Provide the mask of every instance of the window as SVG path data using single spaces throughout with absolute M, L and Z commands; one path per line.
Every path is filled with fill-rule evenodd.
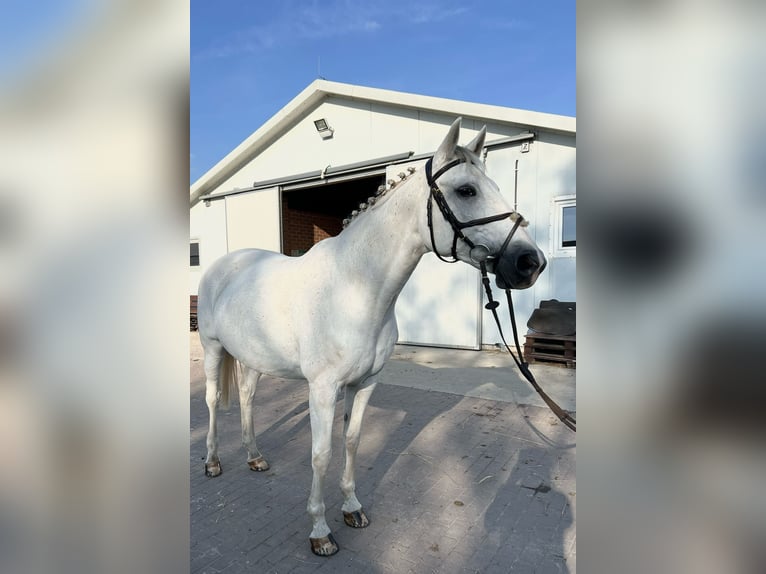
M 572 206 L 566 206 L 562 208 L 561 247 L 576 247 L 576 206 Z
M 199 241 L 190 241 L 190 267 L 200 267 L 199 245 Z
M 571 195 L 554 198 L 553 203 L 551 227 L 551 255 L 555 257 L 572 257 L 576 256 L 576 196 Z

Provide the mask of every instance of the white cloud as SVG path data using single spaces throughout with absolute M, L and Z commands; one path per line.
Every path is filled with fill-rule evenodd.
M 419 3 L 410 8 L 412 20 L 416 24 L 434 23 L 458 16 L 467 12 L 468 8 L 463 6 L 451 8 L 446 8 L 442 5 L 437 3 Z
M 194 57 L 224 58 L 240 54 L 255 53 L 300 40 L 336 37 L 355 34 L 376 34 L 380 30 L 393 25 L 399 28 L 406 24 L 417 25 L 435 23 L 467 13 L 468 8 L 456 5 L 452 6 L 445 2 L 422 2 L 414 4 L 409 0 L 391 0 L 385 3 L 369 1 L 335 0 L 321 3 L 305 0 L 292 0 L 280 4 L 283 9 L 280 15 L 271 20 L 233 33 L 231 37 L 214 44 Z

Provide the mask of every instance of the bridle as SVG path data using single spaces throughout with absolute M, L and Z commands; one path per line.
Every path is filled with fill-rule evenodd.
M 440 168 L 436 173 L 432 173 L 432 157 L 425 163 L 425 173 L 430 190 L 427 206 L 427 218 L 432 250 L 440 260 L 449 263 L 457 263 L 457 243 L 459 239 L 466 243 L 470 249 L 469 255 L 473 261 L 479 264 L 484 288 L 488 299 L 485 308 L 491 311 L 504 345 L 523 375 L 548 406 L 567 427 L 576 432 L 576 419 L 563 409 L 545 393 L 536 381 L 529 368 L 529 364 L 524 360 L 520 347 L 510 289 L 506 289 L 506 294 L 517 356 L 512 351 L 505 338 L 497 312 L 498 302 L 494 301 L 486 265 L 487 259 L 501 259 L 518 227 L 526 223 L 523 217 L 516 211 L 506 212 L 491 216 L 465 221 L 458 220 L 436 182 L 438 178 L 450 169 L 468 160 L 461 158 L 454 159 Z M 482 244 L 477 245 L 463 233 L 464 229 L 504 220 L 510 218 L 515 222 L 496 255 L 491 255 L 488 247 Z M 450 225 L 453 231 L 453 238 L 451 250 L 452 260 L 444 258 L 436 249 L 433 223 L 432 206 L 435 201 L 444 218 Z
M 509 218 L 515 219 L 514 224 L 497 254 L 491 257 L 499 260 L 503 255 L 515 232 L 525 220 L 515 211 L 506 212 L 495 215 L 462 222 L 454 215 L 436 181 L 442 175 L 450 169 L 467 161 L 460 158 L 451 161 L 440 168 L 436 173 L 432 174 L 432 158 L 429 158 L 425 165 L 425 173 L 430 190 L 427 208 L 427 216 L 432 250 L 440 260 L 449 263 L 454 263 L 458 261 L 457 254 L 457 242 L 459 238 L 469 246 L 471 259 L 481 264 L 489 257 L 489 249 L 483 245 L 478 246 L 463 233 L 464 229 L 503 220 Z M 443 216 L 453 229 L 453 239 L 451 251 L 452 260 L 445 259 L 436 249 L 433 224 L 432 206 L 435 201 Z M 484 257 L 474 256 L 474 251 L 478 251 L 482 246 L 487 252 Z

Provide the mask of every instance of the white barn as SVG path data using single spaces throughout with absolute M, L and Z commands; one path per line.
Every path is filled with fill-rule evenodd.
M 219 256 L 242 247 L 259 247 L 297 256 L 315 242 L 341 231 L 341 220 L 382 185 L 410 165 L 421 164 L 433 153 L 457 115 L 462 117 L 461 143 L 467 143 L 485 123 L 488 131 L 484 153 L 488 175 L 496 181 L 508 201 L 530 221 L 529 231 L 548 258 L 548 267 L 532 288 L 514 294 L 520 333 L 526 332 L 526 321 L 541 299 L 575 300 L 575 168 L 576 118 L 316 80 L 191 186 L 192 209 L 190 215 L 191 268 L 190 294 L 195 294 L 201 274 Z M 402 292 L 396 308 L 401 343 L 477 349 L 500 342 L 491 314 L 484 311 L 479 272 L 465 264 L 446 265 L 427 253 Z

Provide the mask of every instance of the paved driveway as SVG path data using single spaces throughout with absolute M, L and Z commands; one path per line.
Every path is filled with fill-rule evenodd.
M 207 421 L 200 347 L 196 333 L 192 333 L 191 422 L 191 573 L 367 572 L 372 573 L 575 573 L 575 437 L 544 407 L 459 395 L 453 382 L 477 367 L 456 363 L 459 353 L 450 352 L 451 364 L 443 365 L 412 357 L 412 347 L 399 348 L 389 369 L 397 384 L 380 384 L 367 409 L 357 461 L 357 493 L 372 523 L 360 531 L 344 526 L 341 513 L 342 496 L 338 487 L 342 463 L 342 400 L 336 408 L 333 456 L 325 494 L 328 522 L 341 549 L 333 558 L 318 558 L 311 553 L 307 539 L 311 525 L 305 509 L 311 483 L 310 436 L 306 382 L 261 378 L 256 395 L 255 423 L 259 447 L 272 466 L 265 474 L 249 471 L 240 442 L 239 411 L 236 402 L 219 417 L 219 447 L 224 473 L 213 480 L 203 475 Z M 407 373 L 416 372 L 419 388 L 404 386 Z M 441 382 L 452 380 L 451 392 L 436 391 Z M 574 372 L 552 367 L 573 384 Z M 467 352 L 468 363 L 487 354 Z M 429 389 L 422 377 L 433 382 Z

